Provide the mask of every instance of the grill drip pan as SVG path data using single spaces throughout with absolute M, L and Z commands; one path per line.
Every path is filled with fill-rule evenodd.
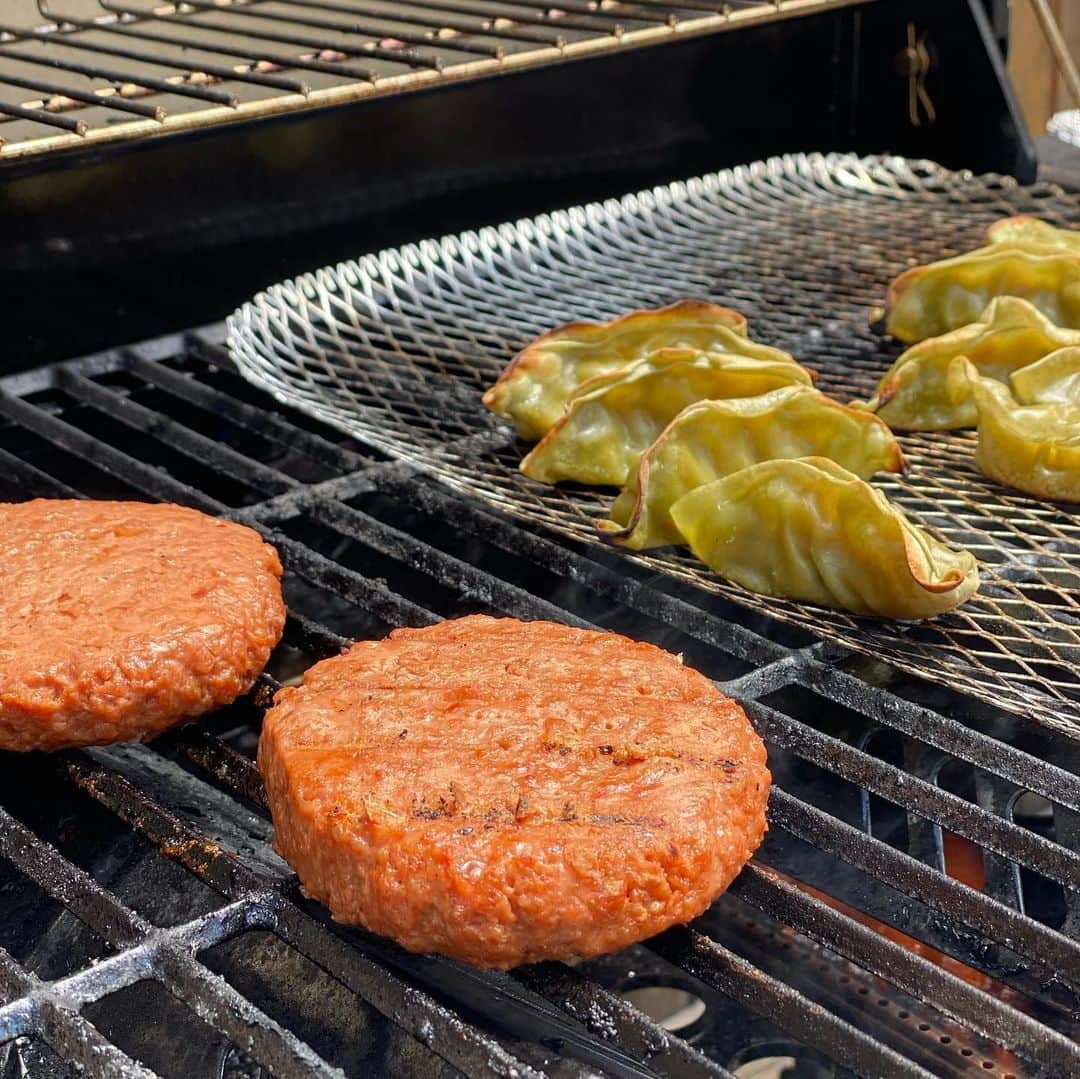
M 690 296 L 710 299 L 744 312 L 755 338 L 787 350 L 819 374 L 818 387 L 842 401 L 868 396 L 901 347 L 874 334 L 869 317 L 892 277 L 908 267 L 978 246 L 984 226 L 1001 216 L 1029 212 L 1061 225 L 1080 226 L 1080 199 L 1050 184 L 1022 187 L 1010 178 L 951 172 L 929 162 L 817 154 L 785 156 L 605 202 L 374 254 L 273 286 L 240 309 L 228 323 L 231 353 L 247 378 L 285 401 L 521 519 L 544 524 L 576 540 L 598 544 L 593 520 L 606 516 L 612 493 L 544 487 L 517 472 L 526 447 L 482 406 L 479 395 L 530 337 L 568 320 L 596 320 Z M 914 519 L 979 558 L 982 583 L 978 596 L 950 614 L 920 625 L 873 621 L 753 594 L 721 580 L 685 552 L 671 550 L 619 556 L 813 632 L 819 636 L 1080 738 L 1080 524 L 1072 510 L 992 484 L 975 469 L 973 432 L 903 435 L 909 467 L 904 475 L 874 481 Z

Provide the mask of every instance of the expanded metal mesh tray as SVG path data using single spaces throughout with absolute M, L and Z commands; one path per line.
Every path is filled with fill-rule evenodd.
M 479 395 L 529 338 L 566 320 L 597 319 L 690 296 L 712 299 L 746 313 L 754 337 L 787 350 L 820 374 L 818 387 L 844 401 L 868 394 L 900 350 L 871 331 L 869 316 L 893 276 L 909 266 L 978 246 L 982 228 L 1002 215 L 1028 211 L 1059 224 L 1080 226 L 1080 199 L 1048 184 L 1023 188 L 1008 178 L 951 172 L 926 161 L 796 154 L 613 200 L 367 256 L 275 286 L 242 307 L 229 321 L 231 351 L 243 374 L 278 397 L 521 518 L 589 543 L 599 543 L 593 522 L 606 514 L 613 492 L 545 487 L 522 476 L 516 467 L 527 447 L 483 408 Z M 910 466 L 903 476 L 875 480 L 914 520 L 979 557 L 982 584 L 978 596 L 944 617 L 918 624 L 882 622 L 752 594 L 715 576 L 688 553 L 669 549 L 624 557 L 810 630 L 821 637 L 1080 736 L 1080 526 L 1073 510 L 999 487 L 973 467 L 973 433 L 921 433 L 901 438 Z

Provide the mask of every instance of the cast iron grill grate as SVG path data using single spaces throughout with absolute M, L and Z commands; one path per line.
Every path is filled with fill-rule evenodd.
M 0 383 L 0 497 L 85 496 L 175 500 L 254 525 L 281 549 L 291 614 L 284 641 L 252 696 L 152 745 L 0 759 L 0 1061 L 35 1075 L 199 1075 L 723 1075 L 760 1055 L 795 1058 L 806 1075 L 1062 1076 L 1079 1070 L 1080 749 L 1058 733 L 842 649 L 817 645 L 807 633 L 537 524 L 520 523 L 366 444 L 353 441 L 250 388 L 229 365 L 221 327 L 11 376 Z M 677 649 L 744 703 L 768 743 L 776 783 L 767 842 L 731 891 L 703 920 L 618 955 L 571 968 L 556 964 L 493 977 L 438 959 L 406 955 L 389 943 L 330 923 L 273 853 L 253 756 L 261 709 L 276 686 L 350 640 L 475 609 L 605 626 Z M 705 1013 L 677 1036 L 659 1027 L 632 1003 L 654 986 L 673 986 L 704 1003 Z
M 134 139 L 327 106 L 437 85 L 447 81 L 488 76 L 611 50 L 638 47 L 846 6 L 866 0 L 563 0 L 557 5 L 519 0 L 189 0 L 161 5 L 142 0 L 9 0 L 0 19 L 0 163 L 105 142 Z
M 614 494 L 546 487 L 522 476 L 516 468 L 527 447 L 483 409 L 479 395 L 530 337 L 566 321 L 601 318 L 690 296 L 714 299 L 748 315 L 753 336 L 788 350 L 820 375 L 818 387 L 842 400 L 867 396 L 899 351 L 872 333 L 868 316 L 891 278 L 907 267 L 977 246 L 986 224 L 1004 215 L 1030 211 L 1061 224 L 1080 225 L 1080 201 L 1050 185 L 1023 188 L 1010 179 L 951 173 L 927 162 L 815 155 L 785 157 L 598 204 L 365 257 L 270 288 L 231 319 L 231 349 L 245 374 L 275 395 L 439 476 L 523 520 L 546 524 L 579 541 L 592 542 Z M 915 519 L 978 557 L 982 579 L 979 595 L 953 612 L 925 624 L 881 623 L 751 594 L 717 578 L 687 552 L 673 549 L 626 556 L 628 560 L 800 626 L 823 637 L 1080 737 L 1080 526 L 1072 510 L 1002 488 L 983 478 L 973 465 L 974 434 L 929 433 L 902 438 L 910 469 L 901 477 L 874 480 Z

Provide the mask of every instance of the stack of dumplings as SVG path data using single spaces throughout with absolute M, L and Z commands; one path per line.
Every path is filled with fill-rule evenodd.
M 885 374 L 871 400 L 853 404 L 876 414 L 895 429 L 916 431 L 977 428 L 976 465 L 989 479 L 1034 495 L 1058 501 L 1080 502 L 1080 234 L 1025 216 L 995 222 L 987 231 L 987 246 L 970 253 L 905 272 L 889 287 L 886 330 L 911 345 Z
M 520 464 L 524 473 L 546 484 L 566 481 L 623 488 L 599 530 L 614 543 L 636 550 L 674 544 L 687 546 L 713 570 L 753 591 L 884 618 L 923 619 L 951 609 L 977 591 L 978 575 L 974 557 L 940 543 L 909 520 L 866 480 L 878 471 L 900 472 L 904 465 L 901 449 L 886 423 L 869 409 L 855 409 L 831 400 L 813 387 L 813 375 L 785 352 L 751 341 L 742 315 L 702 301 L 686 301 L 656 310 L 635 312 L 602 324 L 574 323 L 544 334 L 521 352 L 483 398 L 488 407 L 513 423 L 520 437 L 540 441 Z
M 886 331 L 903 343 L 915 343 L 978 321 L 990 300 L 1001 295 L 1026 299 L 1058 326 L 1080 330 L 1080 234 L 1028 217 L 1012 217 L 995 223 L 986 232 L 986 245 L 974 251 L 906 271 L 892 282 L 887 292 Z

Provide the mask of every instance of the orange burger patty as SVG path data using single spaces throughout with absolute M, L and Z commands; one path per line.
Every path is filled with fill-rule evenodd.
M 590 956 L 614 950 L 696 917 L 728 886 L 763 838 L 769 778 L 764 747 L 739 706 L 667 652 L 614 634 L 474 616 L 363 643 L 308 670 L 302 687 L 282 689 L 265 719 L 258 753 L 275 825 L 275 847 L 296 870 L 306 893 L 327 904 L 335 918 L 393 938 L 410 950 L 442 952 L 476 965 L 503 968 L 541 960 Z
M 178 506 L 119 502 L 39 500 L 0 507 L 0 750 L 48 749 L 152 738 L 169 727 L 228 702 L 249 689 L 283 630 L 285 613 L 280 586 L 281 567 L 276 551 L 251 529 Z

